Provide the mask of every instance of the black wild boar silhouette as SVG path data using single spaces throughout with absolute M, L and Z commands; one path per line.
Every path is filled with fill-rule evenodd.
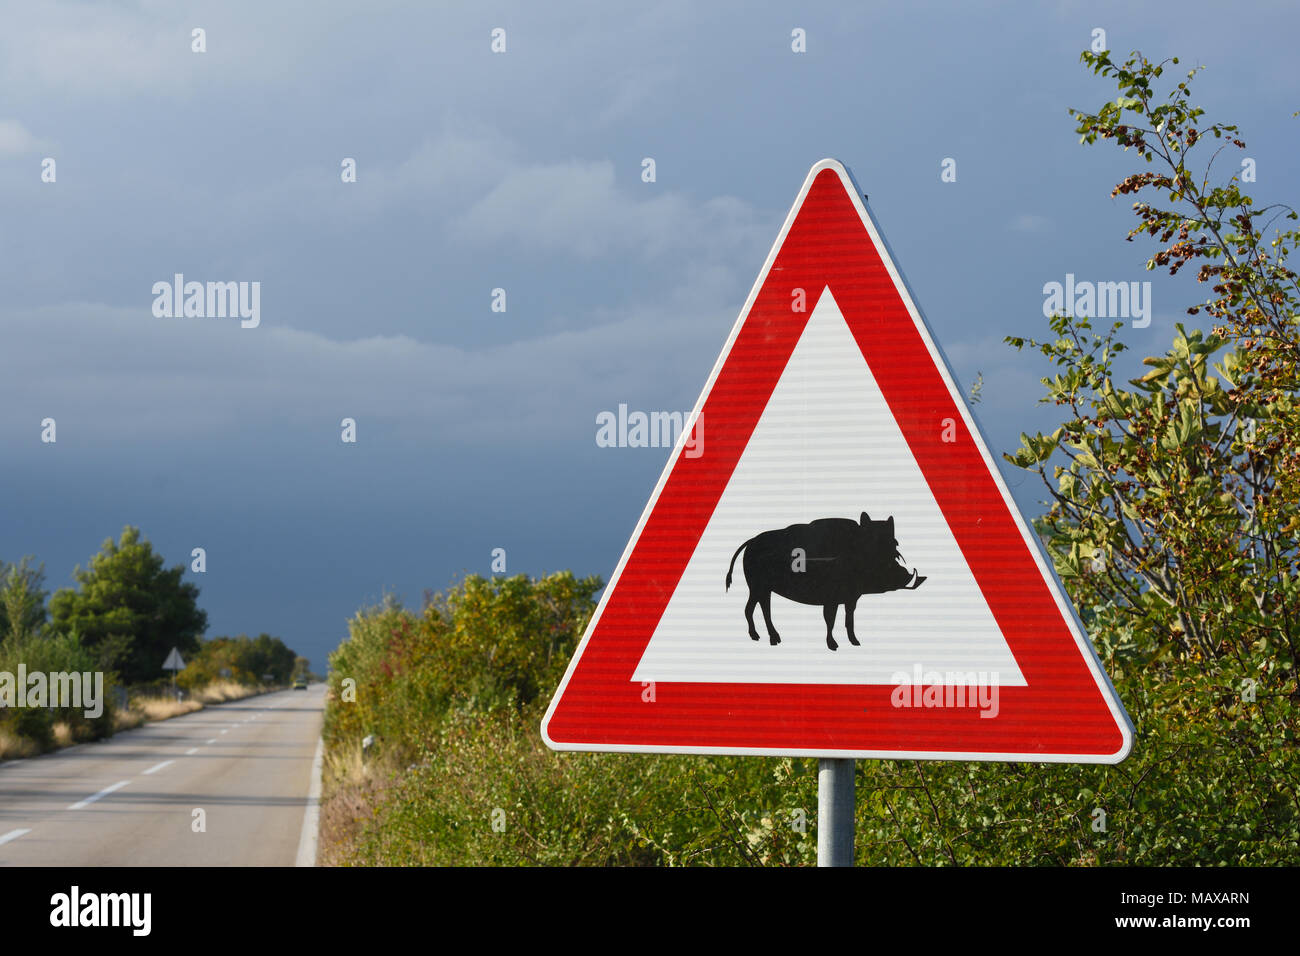
M 772 623 L 770 602 L 772 592 L 802 604 L 821 605 L 827 629 L 826 645 L 833 651 L 838 647 L 832 633 L 838 606 L 844 605 L 848 640 L 855 646 L 860 646 L 854 631 L 854 611 L 860 596 L 919 587 L 927 578 L 905 568 L 898 550 L 893 517 L 875 522 L 864 511 L 857 523 L 851 519 L 828 518 L 760 533 L 742 544 L 733 555 L 724 584 L 729 590 L 736 558 L 744 551 L 743 571 L 750 591 L 745 613 L 751 640 L 761 639 L 755 627 L 753 613 L 756 605 L 761 606 L 771 645 L 778 645 L 782 639 Z

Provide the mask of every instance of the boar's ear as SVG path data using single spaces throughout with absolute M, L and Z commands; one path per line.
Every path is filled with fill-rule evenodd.
M 872 522 L 868 514 L 865 511 L 860 514 L 860 522 L 861 526 L 866 527 Z
M 887 520 L 886 524 L 888 533 L 891 538 L 895 535 L 894 521 L 894 517 L 891 515 Z

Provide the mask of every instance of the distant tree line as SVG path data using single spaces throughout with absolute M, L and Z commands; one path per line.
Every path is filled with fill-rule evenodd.
M 184 687 L 200 687 L 217 680 L 226 679 L 245 684 L 255 684 L 264 682 L 285 683 L 297 676 L 300 668 L 305 672 L 306 659 L 299 657 L 278 638 L 262 632 L 255 639 L 242 634 L 235 637 L 218 637 L 201 642 L 199 649 L 178 677 L 178 683 Z
M 197 687 L 222 677 L 244 683 L 287 682 L 299 671 L 305 673 L 307 662 L 273 635 L 202 638 L 208 614 L 198 606 L 199 588 L 183 579 L 185 564 L 169 567 L 137 527 L 126 526 L 119 540 L 107 539 L 86 568 L 74 568 L 75 587 L 57 590 L 51 597 L 45 587 L 45 567 L 29 556 L 11 564 L 0 560 L 0 651 L 5 659 L 25 660 L 40 651 L 45 642 L 61 639 L 85 652 L 77 656 L 86 668 L 113 674 L 125 686 L 146 683 L 163 677 L 162 663 L 174 647 L 188 664 L 179 681 L 183 686 Z

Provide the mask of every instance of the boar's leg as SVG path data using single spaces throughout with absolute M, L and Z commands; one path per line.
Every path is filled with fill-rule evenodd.
M 781 638 L 772 623 L 770 604 L 771 591 L 764 591 L 758 597 L 758 601 L 761 607 L 769 636 L 770 645 L 775 646 L 781 642 Z
M 860 643 L 856 636 L 854 628 L 854 616 L 856 604 L 856 601 L 845 603 L 846 625 L 847 635 L 850 642 L 853 646 L 860 646 Z
M 838 646 L 832 635 L 833 627 L 838 607 L 836 604 L 829 604 L 824 606 L 823 611 L 824 618 L 827 628 L 826 644 L 831 651 L 837 650 Z
M 755 641 L 760 640 L 760 636 L 755 626 L 753 615 L 754 610 L 758 603 L 758 598 L 754 590 L 751 589 L 748 601 L 745 610 L 746 619 L 748 623 L 748 632 L 751 639 Z

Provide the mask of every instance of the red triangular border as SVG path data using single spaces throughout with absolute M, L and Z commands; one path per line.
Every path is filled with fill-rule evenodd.
M 542 723 L 543 738 L 553 749 L 1094 762 L 1119 762 L 1131 748 L 1132 726 L 1059 584 L 1009 494 L 846 169 L 831 159 L 813 168 L 696 410 L 704 419 L 705 454 L 689 459 L 677 447 Z M 829 286 L 1010 647 L 1027 686 L 999 688 L 999 716 L 986 720 L 973 708 L 894 708 L 889 701 L 893 686 L 657 682 L 652 703 L 631 677 L 824 288 Z M 806 289 L 807 312 L 791 312 L 791 289 Z M 944 419 L 956 422 L 957 441 L 942 441 Z

